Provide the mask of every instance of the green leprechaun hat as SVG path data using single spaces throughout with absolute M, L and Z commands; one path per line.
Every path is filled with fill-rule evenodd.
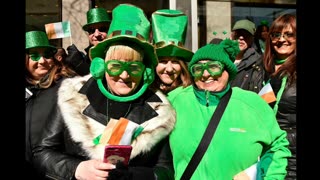
M 111 19 L 106 10 L 107 9 L 101 8 L 91 8 L 87 13 L 87 25 L 86 23 L 83 27 L 83 30 L 86 31 L 88 30 L 88 26 L 93 24 L 102 23 L 110 23 L 111 21 Z
M 53 46 L 49 44 L 49 41 L 46 33 L 42 31 L 28 31 L 30 32 L 26 32 L 25 37 L 25 47 L 26 51 L 29 51 L 29 49 L 34 48 L 47 48 L 53 51 L 54 52 L 56 52 L 56 47 Z
M 184 45 L 185 41 L 188 22 L 188 17 L 182 12 L 178 10 L 163 9 L 155 11 L 152 15 L 152 24 L 153 38 L 153 42 L 156 48 L 156 52 L 158 57 L 165 56 L 173 56 L 182 58 L 184 61 L 189 62 L 193 55 L 193 52 L 185 48 Z
M 133 43 L 143 49 L 145 54 L 144 63 L 147 67 L 154 68 L 158 63 L 158 59 L 156 55 L 154 47 L 149 41 L 150 27 L 150 23 L 147 18 L 142 9 L 136 6 L 129 4 L 121 4 L 113 9 L 112 14 L 113 19 L 110 25 L 108 33 L 108 38 L 102 41 L 95 46 L 90 49 L 89 55 L 90 59 L 94 59 L 96 57 L 105 58 L 105 49 L 113 43 L 120 41 L 124 42 L 124 41 L 128 42 Z

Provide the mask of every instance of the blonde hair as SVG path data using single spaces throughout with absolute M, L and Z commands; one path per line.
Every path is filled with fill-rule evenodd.
M 106 55 L 105 60 L 115 59 L 119 59 L 128 60 L 126 59 L 140 60 L 142 61 L 144 57 L 144 52 L 139 48 L 135 46 L 131 46 L 120 44 L 112 44 L 108 49 Z

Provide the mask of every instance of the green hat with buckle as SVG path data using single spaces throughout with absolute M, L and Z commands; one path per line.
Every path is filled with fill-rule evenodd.
M 91 8 L 87 13 L 87 24 L 86 24 L 82 27 L 84 31 L 87 31 L 89 26 L 93 24 L 102 23 L 110 23 L 111 21 L 111 19 L 106 10 L 107 9 L 101 8 Z
M 165 56 L 170 56 L 179 57 L 186 62 L 190 61 L 194 53 L 186 48 L 184 46 L 185 41 L 188 22 L 188 17 L 182 12 L 178 10 L 163 9 L 155 11 L 152 15 L 152 22 L 153 42 L 156 48 L 156 52 L 158 57 Z
M 122 102 L 131 101 L 139 97 L 146 91 L 148 87 L 154 80 L 155 74 L 154 70 L 158 63 L 158 59 L 155 50 L 154 46 L 149 42 L 150 28 L 150 23 L 142 9 L 138 7 L 131 4 L 120 4 L 113 9 L 112 14 L 112 20 L 109 29 L 108 34 L 108 38 L 100 42 L 89 50 L 89 56 L 92 61 L 90 67 L 90 72 L 97 81 L 100 91 L 107 97 L 113 100 Z M 145 70 L 143 74 L 143 84 L 139 90 L 135 94 L 127 96 L 117 96 L 108 91 L 104 86 L 102 82 L 102 78 L 104 77 L 105 70 L 104 72 L 105 65 L 104 61 L 108 48 L 112 45 L 126 45 L 131 46 L 138 47 L 144 52 L 143 63 L 145 66 Z
M 25 48 L 27 52 L 31 49 L 34 48 L 47 48 L 53 51 L 54 52 L 56 52 L 56 47 L 53 46 L 49 44 L 49 41 L 46 33 L 42 31 L 28 31 L 30 32 L 26 32 L 25 37 Z
M 96 57 L 105 58 L 105 53 L 108 46 L 119 41 L 133 43 L 141 48 L 144 52 L 145 56 L 144 60 L 144 64 L 148 67 L 154 68 L 158 64 L 158 60 L 155 51 L 154 47 L 149 41 L 150 27 L 150 23 L 147 18 L 142 9 L 141 9 L 136 6 L 129 4 L 121 4 L 113 9 L 112 14 L 113 19 L 110 25 L 108 33 L 108 38 L 102 41 L 95 46 L 90 49 L 89 56 L 92 60 Z

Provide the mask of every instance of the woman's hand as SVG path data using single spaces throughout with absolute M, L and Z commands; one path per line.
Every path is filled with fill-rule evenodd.
M 75 173 L 75 176 L 77 180 L 86 180 L 90 179 L 91 180 L 104 180 L 108 177 L 109 173 L 109 171 L 115 168 L 115 165 L 109 163 L 105 163 L 101 160 L 91 159 L 93 160 L 82 161 L 78 166 Z

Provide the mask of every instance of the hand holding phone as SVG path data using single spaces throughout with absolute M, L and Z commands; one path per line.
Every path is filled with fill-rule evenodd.
M 105 145 L 105 149 L 103 162 L 107 162 L 116 165 L 117 162 L 120 161 L 124 163 L 124 165 L 128 165 L 129 162 L 132 149 L 132 146 L 130 145 L 107 145 L 106 147 Z

